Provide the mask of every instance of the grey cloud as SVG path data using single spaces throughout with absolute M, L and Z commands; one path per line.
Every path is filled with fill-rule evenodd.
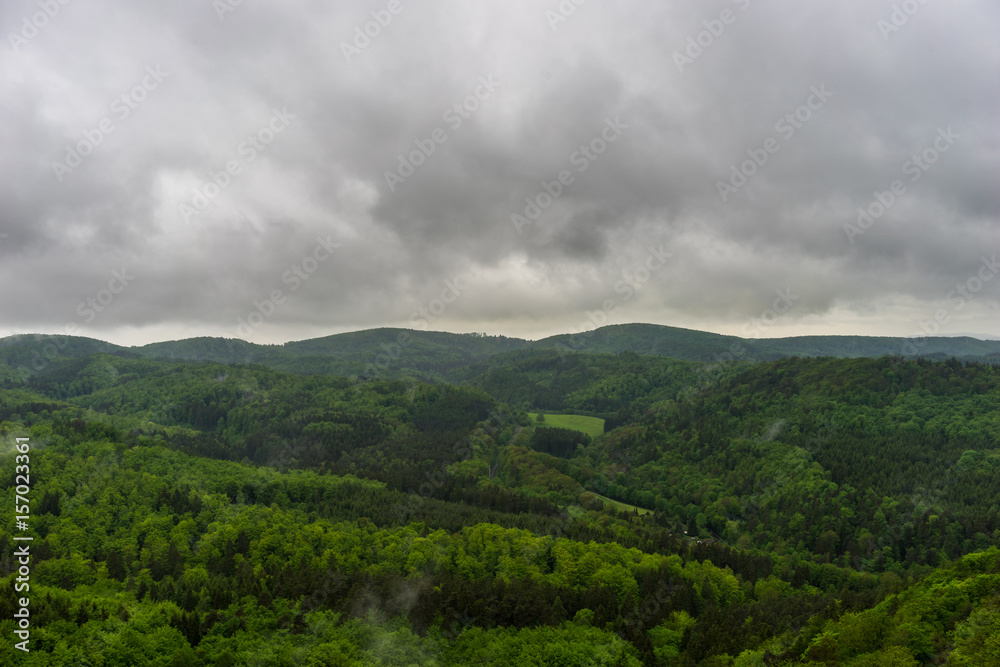
M 984 0 L 956 6 L 928 2 L 885 40 L 876 22 L 891 16 L 892 2 L 782 6 L 756 2 L 585 4 L 553 29 L 545 13 L 559 3 L 411 1 L 348 60 L 343 49 L 385 4 L 244 2 L 220 20 L 210 2 L 144 3 L 123 6 L 97 1 L 68 4 L 14 54 L 9 39 L 39 7 L 23 0 L 0 7 L 5 43 L 0 55 L 0 275 L 0 321 L 7 330 L 59 330 L 120 266 L 135 266 L 137 280 L 84 329 L 87 334 L 125 341 L 183 327 L 223 336 L 276 288 L 288 298 L 256 334 L 276 339 L 407 322 L 455 276 L 468 276 L 469 288 L 434 324 L 441 327 L 532 336 L 574 327 L 607 298 L 617 299 L 619 321 L 654 321 L 735 333 L 788 284 L 803 294 L 773 333 L 839 331 L 839 313 L 856 313 L 857 333 L 906 334 L 913 328 L 913 313 L 933 312 L 956 282 L 969 278 L 1000 238 L 996 109 L 1000 10 Z M 908 191 L 851 244 L 843 229 L 895 179 L 904 179 Z M 988 283 L 954 322 L 957 331 L 994 330 L 998 283 Z M 949 126 L 962 137 L 915 181 L 906 180 L 903 165 Z M 60 183 L 52 167 L 107 116 L 116 126 Z M 781 147 L 724 202 L 717 186 L 771 137 Z M 510 221 L 565 169 L 574 179 L 521 234 Z M 660 244 L 674 253 L 629 300 L 615 286 Z M 437 129 L 448 138 L 393 190 L 384 176 Z M 606 118 L 620 117 L 629 127 L 581 172 L 574 153 L 599 136 Z M 122 119 L 111 106 L 157 64 L 170 74 Z M 284 276 L 329 235 L 342 245 L 294 290 Z M 821 85 L 834 94 L 788 137 L 775 125 Z M 674 58 L 725 9 L 735 18 L 680 72 Z M 204 209 L 185 222 L 181 211 L 232 160 L 241 168 Z M 275 109 L 286 109 L 295 117 L 251 160 L 241 146 L 266 128 Z M 455 127 L 447 111 L 474 94 L 482 76 L 501 82 Z

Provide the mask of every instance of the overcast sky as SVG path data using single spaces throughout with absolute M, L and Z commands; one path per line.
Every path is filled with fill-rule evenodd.
M 4 0 L 0 10 L 0 334 L 71 331 L 125 345 L 206 334 L 274 343 L 384 325 L 535 338 L 610 323 L 647 322 L 759 337 L 811 334 L 919 335 L 922 331 L 1000 333 L 1000 123 L 1000 5 L 991 0 L 877 2 L 649 1 L 520 1 L 279 2 L 275 0 L 137 2 Z

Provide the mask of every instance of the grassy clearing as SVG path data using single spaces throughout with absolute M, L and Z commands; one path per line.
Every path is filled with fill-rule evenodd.
M 602 495 L 594 493 L 594 495 L 605 503 L 615 507 L 618 509 L 630 512 L 637 510 L 639 517 L 652 512 L 649 510 L 611 499 Z
M 532 426 L 542 426 L 571 429 L 584 432 L 592 437 L 596 437 L 604 433 L 604 420 L 599 418 L 577 415 L 565 415 L 545 414 L 545 422 L 537 422 L 537 413 L 529 413 Z

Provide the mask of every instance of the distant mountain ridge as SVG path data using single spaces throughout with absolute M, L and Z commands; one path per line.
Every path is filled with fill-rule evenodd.
M 764 361 L 793 356 L 871 357 L 892 356 L 973 359 L 982 360 L 993 356 L 1000 362 L 1000 341 L 989 341 L 968 337 L 930 337 L 922 339 L 845 335 L 824 335 L 763 339 L 751 339 L 653 324 L 625 324 L 605 326 L 589 332 L 556 335 L 531 343 L 531 347 L 610 353 L 631 352 L 671 357 L 684 360 L 709 362 L 732 358 L 754 361 Z
M 961 337 L 930 337 L 922 339 L 863 336 L 803 336 L 769 339 L 751 339 L 654 324 L 619 324 L 574 334 L 561 334 L 534 341 L 503 336 L 383 328 L 345 333 L 276 345 L 263 345 L 236 339 L 203 337 L 126 347 L 84 337 L 25 334 L 0 339 L 0 373 L 0 377 L 15 377 L 18 369 L 39 370 L 54 358 L 103 353 L 126 357 L 264 365 L 288 372 L 369 377 L 391 377 L 409 373 L 432 379 L 453 379 L 460 370 L 501 354 L 524 353 L 555 349 L 562 356 L 575 353 L 596 353 L 654 355 L 695 362 L 766 361 L 795 356 L 867 357 L 898 356 L 1000 363 L 1000 341 Z

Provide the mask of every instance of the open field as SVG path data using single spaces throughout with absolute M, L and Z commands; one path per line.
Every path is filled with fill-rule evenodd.
M 618 509 L 630 512 L 637 510 L 639 516 L 651 513 L 651 510 L 646 509 L 618 501 L 599 494 L 593 494 L 607 505 L 610 505 Z
M 581 431 L 593 437 L 603 434 L 604 430 L 604 420 L 599 418 L 579 415 L 565 415 L 545 414 L 545 422 L 537 422 L 537 413 L 528 413 L 532 421 L 531 426 L 542 426 L 571 429 Z

